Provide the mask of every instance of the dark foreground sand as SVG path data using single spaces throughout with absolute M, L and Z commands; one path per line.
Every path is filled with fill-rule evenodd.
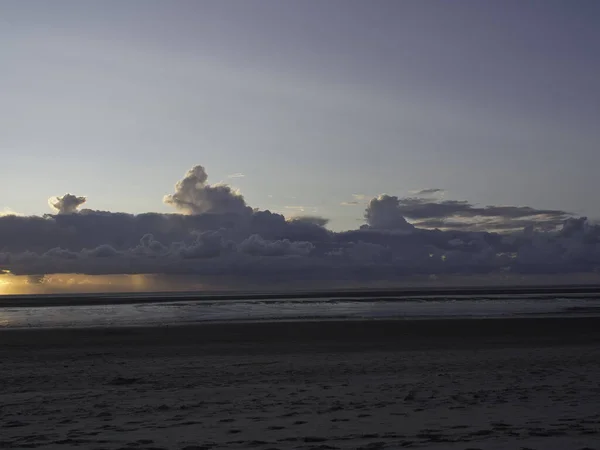
M 0 448 L 161 449 L 374 449 L 385 448 L 490 449 L 569 449 L 600 448 L 600 319 L 591 318 L 327 322 L 200 325 L 191 327 L 70 330 L 0 330 Z

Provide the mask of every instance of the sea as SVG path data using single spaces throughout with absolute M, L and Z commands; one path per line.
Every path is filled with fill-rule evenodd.
M 154 294 L 135 295 L 121 294 L 89 295 L 65 297 L 12 297 L 7 301 L 0 300 L 0 328 L 108 327 L 137 326 L 169 326 L 224 322 L 252 321 L 358 320 L 372 320 L 393 319 L 400 320 L 506 318 L 586 316 L 600 316 L 600 293 L 594 292 L 552 294 L 547 290 L 542 293 L 496 293 L 481 295 L 430 294 L 424 295 L 380 296 L 376 293 L 370 295 L 343 297 L 336 295 L 285 297 L 255 295 L 237 298 L 233 296 L 205 298 L 201 296 Z

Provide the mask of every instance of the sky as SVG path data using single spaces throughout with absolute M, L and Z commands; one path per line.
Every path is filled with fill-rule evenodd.
M 222 193 L 231 207 L 238 192 L 215 189 L 192 195 L 191 208 L 164 197 L 179 192 L 174 184 L 199 165 L 208 175 L 207 187 L 227 183 L 244 195 L 243 205 L 292 217 L 309 215 L 327 218 L 327 230 L 338 232 L 383 224 L 378 218 L 364 219 L 369 207 L 386 204 L 395 210 L 383 222 L 406 229 L 398 215 L 426 229 L 441 227 L 440 220 L 470 219 L 481 214 L 463 209 L 508 206 L 537 208 L 554 225 L 571 215 L 600 219 L 596 182 L 600 158 L 600 4 L 595 1 L 536 1 L 256 0 L 105 0 L 101 2 L 74 0 L 0 0 L 0 152 L 0 212 L 34 216 L 55 212 L 78 213 L 80 205 L 89 210 L 139 214 L 148 212 L 196 214 L 214 211 L 198 204 Z M 432 204 L 464 202 L 461 214 L 429 214 Z M 65 209 L 50 198 L 68 193 L 86 200 Z M 35 248 L 41 251 L 61 241 L 57 240 Z M 401 199 L 418 197 L 425 206 Z
M 46 197 L 71 192 L 88 196 L 90 208 L 130 212 L 169 211 L 161 201 L 181 174 L 197 163 L 209 168 L 214 183 L 238 172 L 246 176 L 231 180 L 256 207 L 285 211 L 285 206 L 303 206 L 331 218 L 334 229 L 353 229 L 362 212 L 340 206 L 355 193 L 405 195 L 415 189 L 444 188 L 451 196 L 480 204 L 513 204 L 565 209 L 600 218 L 596 191 L 596 167 L 600 167 L 600 77 L 600 5 L 594 1 L 514 1 L 492 2 L 305 0 L 126 1 L 0 1 L 0 55 L 4 64 L 0 76 L 0 147 L 5 159 L 0 167 L 0 207 L 27 214 L 47 213 Z

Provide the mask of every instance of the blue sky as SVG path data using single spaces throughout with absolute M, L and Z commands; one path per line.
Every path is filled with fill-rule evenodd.
M 365 208 L 339 205 L 356 194 L 405 196 L 415 189 L 444 188 L 447 198 L 464 199 L 476 204 L 519 205 L 558 209 L 600 218 L 596 187 L 600 157 L 600 77 L 600 2 L 514 1 L 492 2 L 308 0 L 122 1 L 39 1 L 3 0 L 0 4 L 0 152 L 0 207 L 26 214 L 50 213 L 45 199 L 68 192 L 88 196 L 87 208 L 128 212 L 173 211 L 161 201 L 188 169 L 199 163 L 206 167 L 210 182 L 227 181 L 240 189 L 250 206 L 293 214 L 298 208 L 331 218 L 331 229 L 356 228 Z M 246 176 L 229 179 L 236 172 Z

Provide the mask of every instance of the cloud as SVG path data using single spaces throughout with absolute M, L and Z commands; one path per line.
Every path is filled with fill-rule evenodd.
M 442 194 L 446 191 L 444 189 L 434 188 L 427 188 L 429 189 L 424 189 L 410 192 L 415 196 L 420 197 L 429 196 L 437 194 Z
M 384 260 L 388 260 L 392 253 L 390 248 L 381 244 L 359 241 L 357 242 L 350 242 L 344 246 L 334 250 L 328 254 L 329 256 L 338 257 L 354 262 L 367 263 L 371 264 L 372 263 L 384 262 Z
M 371 200 L 368 205 L 364 216 L 368 225 L 373 228 L 379 229 L 412 230 L 414 227 L 407 222 L 401 210 L 400 200 L 397 197 L 384 194 Z
M 494 217 L 519 218 L 537 216 L 544 216 L 550 218 L 556 218 L 560 220 L 565 220 L 570 213 L 560 210 L 540 210 L 529 207 L 511 206 L 496 206 L 476 207 L 465 201 L 449 200 L 436 202 L 415 198 L 399 199 L 399 210 L 409 218 L 432 218 L 455 217 L 471 218 L 474 217 Z
M 327 219 L 319 216 L 299 216 L 287 218 L 281 214 L 250 208 L 240 194 L 225 185 L 209 185 L 204 167 L 196 166 L 189 171 L 165 201 L 180 211 L 172 214 L 145 213 L 135 214 L 79 209 L 86 199 L 69 194 L 52 200 L 57 213 L 42 216 L 0 216 L 0 269 L 19 274 L 39 275 L 57 273 L 110 274 L 161 274 L 243 278 L 259 284 L 289 280 L 310 282 L 332 280 L 360 282 L 397 280 L 401 276 L 512 273 L 517 274 L 594 273 L 600 269 L 600 226 L 580 217 L 573 217 L 567 211 L 516 206 L 476 206 L 468 202 L 455 200 L 435 201 L 425 198 L 402 198 L 383 194 L 369 200 L 365 207 L 365 225 L 355 230 L 337 233 L 327 229 Z M 294 206 L 287 209 L 300 212 L 304 207 Z
M 242 178 L 246 176 L 242 173 L 238 172 L 236 173 L 234 173 L 227 176 L 227 178 Z
M 23 214 L 16 212 L 9 208 L 5 207 L 4 209 L 0 210 L 0 217 L 7 216 L 22 216 L 25 214 Z
M 61 197 L 53 197 L 48 200 L 48 204 L 60 214 L 72 214 L 77 212 L 78 208 L 86 202 L 86 197 L 72 195 L 68 193 Z
M 325 218 L 318 216 L 310 216 L 295 216 L 289 220 L 291 223 L 298 224 L 314 225 L 320 227 L 324 227 L 328 224 L 329 220 Z
M 440 201 L 433 201 L 422 198 L 401 198 L 388 196 L 387 205 L 393 205 L 394 214 L 413 220 L 414 226 L 426 228 L 458 229 L 508 231 L 531 226 L 547 229 L 552 229 L 560 226 L 572 214 L 562 210 L 538 209 L 524 206 L 493 206 L 477 207 L 465 201 L 450 200 Z
M 345 206 L 355 206 L 366 203 L 368 199 L 366 195 L 362 194 L 352 194 L 353 199 L 354 200 L 341 202 L 340 205 Z
M 184 178 L 175 184 L 175 193 L 165 196 L 164 202 L 185 213 L 197 215 L 207 213 L 214 213 L 218 214 L 227 213 L 245 214 L 251 211 L 246 204 L 242 195 L 232 190 L 230 186 L 218 184 L 212 186 L 206 183 L 208 176 L 203 166 L 197 165 L 188 171 Z
M 208 232 L 194 233 L 195 238 L 191 244 L 187 245 L 181 244 L 177 244 L 171 247 L 171 253 L 186 259 L 207 258 L 214 258 L 233 250 L 234 246 L 233 242 L 227 239 L 224 234 L 218 231 L 206 231 Z M 160 249 L 166 249 L 166 247 L 159 243 L 156 247 Z
M 288 256 L 292 255 L 299 256 L 307 256 L 314 249 L 314 245 L 312 243 L 305 241 L 291 241 L 286 239 L 274 241 L 267 241 L 260 236 L 255 234 L 242 241 L 239 246 L 239 250 L 243 253 L 259 256 Z
M 57 247 L 41 253 L 25 250 L 18 252 L 0 252 L 0 267 L 18 274 L 39 274 L 72 272 L 94 274 L 129 273 L 195 274 L 201 276 L 222 276 L 245 277 L 252 275 L 253 279 L 267 283 L 292 273 L 295 281 L 303 280 L 352 278 L 356 280 L 394 280 L 399 276 L 419 274 L 434 274 L 438 275 L 511 272 L 523 274 L 593 272 L 600 267 L 600 227 L 584 220 L 568 222 L 559 230 L 551 232 L 523 231 L 506 236 L 486 232 L 444 231 L 414 229 L 408 232 L 388 229 L 366 229 L 343 233 L 324 232 L 319 238 L 313 233 L 306 234 L 310 239 L 268 239 L 258 234 L 251 234 L 242 240 L 226 230 L 192 233 L 183 241 L 161 242 L 152 235 L 144 235 L 137 244 L 130 247 L 119 247 L 107 244 L 75 251 Z

